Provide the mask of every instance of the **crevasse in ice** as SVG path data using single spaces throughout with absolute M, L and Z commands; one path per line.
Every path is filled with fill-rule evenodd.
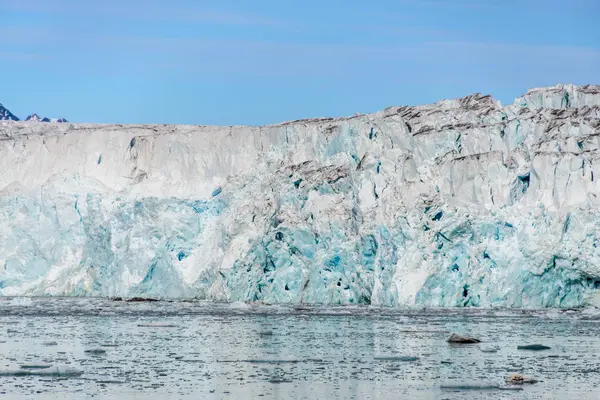
M 137 296 L 279 303 L 362 304 L 393 306 L 573 307 L 600 303 L 600 151 L 600 87 L 561 85 L 532 90 L 505 108 L 488 96 L 478 95 L 416 107 L 392 107 L 378 113 L 347 118 L 303 120 L 263 127 L 210 127 L 200 126 L 57 124 L 0 121 L 0 294 L 7 295 Z

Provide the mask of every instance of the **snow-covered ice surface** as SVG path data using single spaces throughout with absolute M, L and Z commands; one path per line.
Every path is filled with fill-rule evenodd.
M 392 306 L 574 307 L 600 304 L 600 184 L 600 87 L 562 85 L 550 88 L 534 89 L 505 108 L 488 96 L 479 95 L 417 107 L 393 107 L 377 113 L 346 118 L 304 120 L 263 127 L 214 127 L 202 126 L 57 124 L 0 121 L 0 294 L 5 295 L 100 296 L 190 298 L 232 302 L 335 304 L 366 304 Z
M 30 399 L 73 399 L 92 398 L 127 400 L 140 399 L 362 399 L 566 399 L 595 400 L 600 398 L 600 339 L 597 334 L 600 315 L 596 309 L 574 310 L 496 310 L 478 309 L 413 310 L 370 306 L 331 307 L 251 304 L 246 306 L 207 302 L 169 302 L 135 303 L 92 298 L 33 298 L 27 303 L 9 298 L 0 298 L 0 394 L 3 400 Z M 504 380 L 513 374 L 519 374 L 535 379 L 538 383 L 511 387 L 523 390 L 513 392 Z M 452 332 L 481 339 L 481 344 L 456 345 L 445 342 Z M 536 352 L 516 349 L 523 344 L 543 344 L 551 349 Z M 487 387 L 483 390 L 466 389 L 443 390 L 443 386 Z M 492 345 L 499 350 L 492 353 L 482 351 Z

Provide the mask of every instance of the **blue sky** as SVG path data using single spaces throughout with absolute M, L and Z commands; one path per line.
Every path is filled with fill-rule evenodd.
M 480 92 L 489 93 L 506 104 L 531 87 L 563 83 L 600 84 L 600 1 L 594 0 L 370 0 L 305 0 L 301 1 L 247 0 L 194 1 L 189 0 L 0 0 L 0 102 L 21 118 L 32 112 L 51 117 L 63 116 L 72 121 L 114 123 L 249 124 L 256 125 L 309 117 L 349 115 L 375 111 L 393 105 L 418 104 Z

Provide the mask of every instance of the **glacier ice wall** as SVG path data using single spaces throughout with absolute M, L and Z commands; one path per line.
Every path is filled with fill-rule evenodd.
M 600 159 L 600 87 L 563 85 L 532 90 L 505 108 L 488 96 L 478 95 L 416 107 L 393 107 L 377 113 L 349 118 L 304 120 L 263 127 L 148 126 L 0 122 L 0 295 L 138 296 L 280 303 L 365 304 L 392 306 L 456 306 L 573 307 L 600 303 Z

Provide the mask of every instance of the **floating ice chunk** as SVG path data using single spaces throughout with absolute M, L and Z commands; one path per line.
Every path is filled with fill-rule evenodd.
M 66 377 L 70 377 L 79 376 L 83 374 L 82 370 L 73 367 L 67 366 L 54 366 L 49 368 L 39 369 L 29 369 L 7 370 L 0 370 L 0 376 L 47 376 Z
M 548 350 L 552 348 L 550 347 L 539 344 L 531 344 L 529 345 L 523 345 L 517 346 L 517 349 L 520 350 L 526 350 L 537 351 Z
M 236 301 L 232 303 L 231 302 L 230 309 L 235 310 L 246 310 L 251 308 L 252 307 L 248 304 L 242 301 Z
M 415 361 L 419 359 L 418 357 L 414 356 L 376 356 L 375 355 L 374 360 L 379 361 L 397 361 L 406 362 Z
M 127 383 L 127 380 L 113 379 L 101 379 L 94 381 L 99 384 L 122 384 Z
M 499 389 L 500 385 L 495 383 L 445 383 L 440 385 L 440 389 L 453 390 L 494 390 Z
M 487 382 L 479 383 L 474 383 L 466 382 L 464 383 L 445 383 L 439 386 L 443 390 L 459 391 L 468 390 L 478 391 L 497 390 L 514 390 L 518 391 L 524 388 L 516 386 L 508 386 L 497 384 L 492 382 L 488 383 Z
M 256 359 L 249 359 L 241 360 L 241 362 L 251 363 L 256 364 L 278 364 L 293 363 L 297 363 L 301 361 L 301 360 L 294 358 L 262 358 L 258 358 Z
M 539 381 L 530 377 L 523 376 L 519 374 L 514 374 L 510 376 L 506 379 L 507 384 L 508 383 L 515 384 L 531 384 L 536 383 Z
M 16 297 L 11 300 L 11 305 L 14 306 L 20 306 L 27 307 L 32 305 L 32 299 L 29 297 Z
M 480 348 L 481 351 L 487 353 L 494 353 L 499 351 L 500 349 L 500 347 L 496 345 L 484 345 L 480 346 Z
M 479 339 L 463 336 L 458 335 L 453 333 L 447 340 L 448 343 L 461 344 L 473 344 L 482 342 Z
M 20 368 L 23 369 L 44 369 L 52 367 L 52 364 L 42 363 L 23 363 L 25 364 L 20 364 Z
M 94 348 L 96 349 L 90 349 L 84 350 L 84 353 L 95 355 L 102 355 L 106 353 L 106 350 L 98 348 Z

